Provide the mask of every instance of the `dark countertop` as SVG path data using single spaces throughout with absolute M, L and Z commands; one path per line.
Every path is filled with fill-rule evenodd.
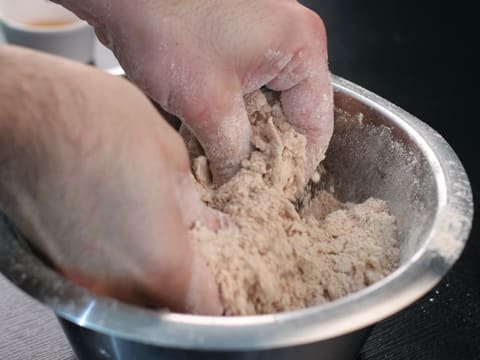
M 455 2 L 392 0 L 387 1 L 375 0 L 356 1 L 352 0 L 313 0 L 301 2 L 320 13 L 326 23 L 329 39 L 331 71 L 380 95 L 418 117 L 442 134 L 457 153 L 471 180 L 477 212 L 479 211 L 480 163 L 478 156 L 480 139 L 476 130 L 479 119 L 474 107 L 474 95 L 479 93 L 474 79 L 478 77 L 478 68 L 473 62 L 473 49 L 479 45 L 478 37 L 474 39 L 473 24 L 478 23 L 478 18 L 467 1 L 460 0 Z M 479 223 L 477 215 L 468 244 L 459 261 L 439 285 L 423 298 L 405 310 L 377 325 L 363 349 L 359 360 L 407 360 L 480 359 L 480 262 Z

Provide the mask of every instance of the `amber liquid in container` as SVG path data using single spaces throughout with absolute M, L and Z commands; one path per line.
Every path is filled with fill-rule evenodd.
M 45 20 L 47 21 L 41 21 L 31 22 L 27 23 L 27 25 L 40 28 L 53 28 L 66 26 L 74 23 L 77 21 L 67 21 L 53 20 L 49 21 Z

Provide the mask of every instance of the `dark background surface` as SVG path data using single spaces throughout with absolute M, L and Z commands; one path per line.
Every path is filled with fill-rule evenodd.
M 480 212 L 479 202 L 480 174 L 478 116 L 477 100 L 478 94 L 478 63 L 473 56 L 480 46 L 478 31 L 473 31 L 480 18 L 467 1 L 445 2 L 438 1 L 380 0 L 325 0 L 309 1 L 300 1 L 321 14 L 328 30 L 330 62 L 332 72 L 358 84 L 393 102 L 430 125 L 446 138 L 464 164 L 471 181 L 476 205 L 476 213 Z M 447 359 L 480 359 L 480 224 L 476 215 L 470 239 L 460 260 L 437 287 L 410 307 L 376 326 L 362 351 L 359 360 L 398 359 L 440 360 Z

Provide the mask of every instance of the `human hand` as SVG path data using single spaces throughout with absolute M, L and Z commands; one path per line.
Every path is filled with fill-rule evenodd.
M 219 215 L 201 202 L 191 181 L 186 150 L 179 136 L 158 114 L 143 94 L 127 81 L 108 75 L 88 67 L 31 51 L 5 46 L 0 48 L 0 69 L 4 69 L 0 81 L 0 207 L 31 243 L 53 266 L 67 277 L 98 293 L 145 305 L 168 306 L 173 310 L 217 315 L 221 313 L 218 291 L 212 276 L 187 239 L 187 230 L 196 219 L 213 229 L 219 227 Z
M 129 76 L 167 111 L 176 115 L 193 131 L 206 152 L 216 183 L 223 183 L 235 173 L 242 159 L 249 156 L 251 131 L 243 103 L 243 96 L 265 85 L 273 90 L 282 91 L 281 101 L 287 118 L 307 139 L 307 153 L 309 158 L 307 174 L 311 174 L 318 164 L 333 132 L 333 97 L 329 77 L 325 28 L 317 15 L 294 0 L 238 0 L 234 1 L 214 0 L 152 0 L 139 2 L 126 0 L 88 1 L 63 0 L 62 3 L 93 24 L 102 42 L 112 49 Z

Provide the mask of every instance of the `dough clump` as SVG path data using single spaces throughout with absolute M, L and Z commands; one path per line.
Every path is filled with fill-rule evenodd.
M 328 302 L 359 290 L 383 278 L 396 268 L 399 255 L 396 233 L 395 218 L 389 214 L 387 203 L 377 199 L 369 199 L 362 204 L 340 203 L 327 191 L 318 191 L 313 195 L 304 175 L 306 160 L 306 140 L 285 119 L 278 97 L 274 93 L 257 91 L 245 97 L 246 107 L 253 130 L 253 151 L 249 159 L 243 161 L 240 170 L 229 182 L 217 188 L 212 185 L 207 161 L 195 139 L 186 136 L 192 163 L 192 170 L 203 201 L 210 206 L 227 214 L 228 224 L 216 233 L 197 223 L 188 234 L 205 259 L 217 282 L 225 315 L 245 315 L 266 314 L 299 309 Z M 318 173 L 314 177 L 318 182 Z

